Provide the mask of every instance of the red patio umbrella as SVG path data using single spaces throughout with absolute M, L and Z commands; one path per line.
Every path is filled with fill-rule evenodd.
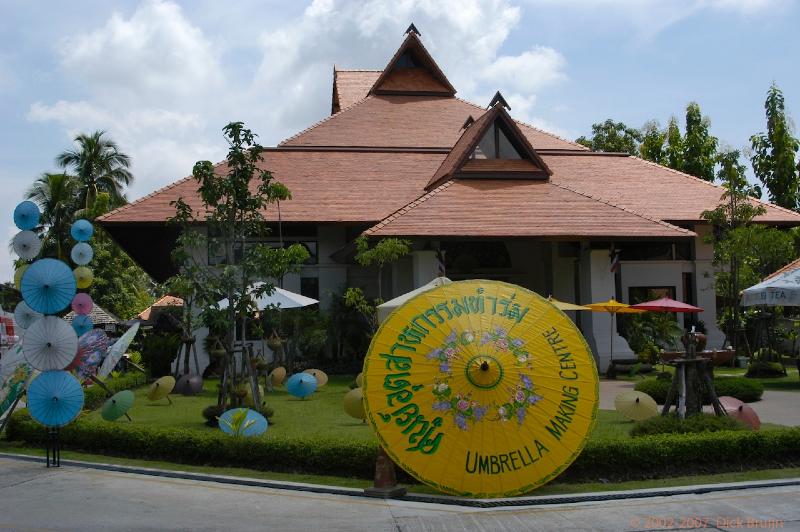
M 663 312 L 700 313 L 705 309 L 664 297 L 656 300 L 645 302 L 630 306 L 630 308 L 648 311 Z

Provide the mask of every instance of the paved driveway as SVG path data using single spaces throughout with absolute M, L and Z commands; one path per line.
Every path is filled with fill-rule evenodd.
M 752 529 L 754 523 L 791 530 L 800 529 L 800 489 L 796 486 L 750 489 L 693 495 L 503 509 L 481 509 L 403 501 L 390 501 L 177 479 L 72 467 L 47 470 L 39 463 L 0 458 L 0 530 L 30 531 L 171 530 L 211 531 L 270 530 L 290 531 L 321 530 L 327 531 L 468 530 L 512 531 L 545 530 L 644 530 L 679 528 Z

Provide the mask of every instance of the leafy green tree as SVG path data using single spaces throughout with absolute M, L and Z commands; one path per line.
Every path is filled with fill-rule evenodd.
M 644 124 L 641 132 L 642 140 L 639 148 L 640 156 L 645 159 L 662 165 L 666 157 L 665 150 L 665 146 L 667 131 L 661 130 L 659 122 L 655 120 L 651 120 Z
M 750 139 L 753 152 L 751 161 L 755 175 L 766 187 L 771 201 L 783 207 L 798 210 L 798 189 L 800 185 L 800 176 L 796 161 L 796 157 L 800 143 L 793 135 L 791 126 L 786 116 L 783 93 L 773 81 L 768 91 L 764 106 L 766 111 L 767 125 L 767 132 L 754 135 Z
M 401 257 L 409 253 L 411 249 L 411 242 L 407 240 L 395 238 L 386 238 L 377 242 L 374 247 L 370 248 L 368 240 L 366 236 L 362 235 L 356 239 L 357 254 L 354 256 L 357 263 L 363 266 L 369 266 L 373 265 L 377 266 L 378 273 L 377 275 L 378 299 L 382 301 L 382 272 L 384 266 L 397 260 Z
M 583 136 L 579 137 L 576 142 L 585 146 L 594 151 L 609 152 L 620 152 L 635 155 L 639 154 L 638 144 L 642 139 L 642 134 L 637 130 L 628 126 L 621 122 L 615 122 L 610 118 L 601 123 L 596 123 L 592 125 L 592 135 L 590 139 Z
M 710 120 L 702 115 L 699 105 L 695 102 L 690 102 L 686 110 L 686 131 L 683 141 L 683 166 L 682 171 L 699 178 L 712 182 L 714 181 L 714 171 L 716 163 L 717 138 L 709 134 Z
M 27 191 L 26 197 L 38 205 L 42 214 L 41 220 L 43 248 L 42 255 L 65 260 L 69 257 L 70 241 L 70 228 L 76 208 L 77 181 L 66 173 L 43 173 Z
M 95 234 L 90 242 L 94 253 L 91 265 L 95 278 L 88 290 L 94 302 L 124 320 L 132 318 L 153 303 L 153 283 L 149 276 L 115 243 L 101 227 L 95 225 Z M 92 221 L 110 210 L 109 193 L 101 192 L 96 198 L 90 211 L 83 210 L 81 215 Z
M 223 363 L 223 382 L 218 399 L 221 408 L 235 401 L 234 394 L 243 375 L 237 370 L 235 361 L 237 327 L 246 328 L 248 313 L 255 310 L 255 298 L 274 291 L 274 285 L 268 281 L 254 288 L 254 282 L 276 278 L 285 273 L 287 262 L 296 265 L 296 270 L 308 257 L 308 252 L 300 243 L 284 248 L 274 248 L 266 244 L 252 242 L 268 232 L 263 213 L 270 205 L 288 198 L 288 189 L 274 180 L 270 172 L 262 168 L 264 148 L 256 142 L 256 135 L 240 122 L 233 122 L 222 128 L 230 147 L 221 174 L 210 161 L 200 161 L 195 164 L 193 173 L 202 205 L 203 218 L 196 219 L 194 210 L 181 198 L 175 201 L 176 214 L 172 221 L 183 227 L 173 257 L 183 277 L 192 282 L 201 320 L 206 326 L 223 334 L 222 342 L 225 352 Z M 245 367 L 255 404 L 260 404 L 260 397 L 254 375 L 246 362 Z M 204 253 L 197 250 L 207 250 L 210 255 L 220 254 L 224 259 L 220 265 L 208 265 Z M 227 308 L 221 310 L 216 302 L 223 298 L 227 299 Z M 205 231 L 197 230 L 197 222 L 204 222 Z
M 664 151 L 664 165 L 675 170 L 682 171 L 684 166 L 684 143 L 677 117 L 671 117 L 666 130 L 666 145 Z
M 766 212 L 765 206 L 754 203 L 752 196 L 760 191 L 748 183 L 745 174 L 745 167 L 740 161 L 740 154 L 737 149 L 720 153 L 717 158 L 720 166 L 717 176 L 725 189 L 721 202 L 715 209 L 703 212 L 701 216 L 715 227 L 710 239 L 714 244 L 714 263 L 717 268 L 715 281 L 717 295 L 723 299 L 723 306 L 718 311 L 718 322 L 736 348 L 737 335 L 736 331 L 741 325 L 739 309 L 739 289 L 753 279 L 750 272 L 755 261 L 773 262 L 779 259 L 783 252 L 781 246 L 771 246 L 767 243 L 782 238 L 773 234 L 776 230 L 750 225 L 756 217 Z M 779 232 L 789 244 L 789 250 L 793 249 L 792 237 L 787 233 Z M 759 253 L 766 253 L 761 259 Z
M 116 207 L 126 202 L 123 192 L 124 187 L 130 185 L 133 180 L 133 176 L 129 170 L 130 166 L 130 157 L 119 150 L 118 146 L 114 141 L 107 138 L 104 131 L 96 131 L 90 135 L 81 133 L 74 138 L 78 147 L 63 152 L 56 157 L 56 163 L 62 168 L 72 171 L 79 183 L 79 200 L 88 210 L 92 207 L 99 192 L 105 192 L 109 194 L 112 207 Z

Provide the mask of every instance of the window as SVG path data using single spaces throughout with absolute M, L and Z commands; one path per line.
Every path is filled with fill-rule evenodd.
M 501 125 L 496 121 L 486 132 L 473 152 L 471 158 L 476 159 L 520 159 L 522 158 L 518 150 L 511 141 Z
M 319 300 L 319 279 L 316 277 L 301 277 L 301 287 L 300 291 L 302 296 L 308 297 Z
M 629 287 L 628 302 L 630 304 L 636 304 L 662 298 L 666 298 L 675 299 L 675 286 L 662 286 L 660 287 Z

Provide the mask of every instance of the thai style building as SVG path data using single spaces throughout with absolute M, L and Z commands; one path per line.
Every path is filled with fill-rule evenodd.
M 395 263 L 383 277 L 383 297 L 388 299 L 426 283 L 443 272 L 452 279 L 487 278 L 518 284 L 544 295 L 582 304 L 613 298 L 628 302 L 652 291 L 705 308 L 699 316 L 709 330 L 709 346 L 719 347 L 725 336 L 717 329 L 712 248 L 703 238 L 711 231 L 700 214 L 719 205 L 723 189 L 702 180 L 626 154 L 591 152 L 584 147 L 514 119 L 499 92 L 487 107 L 463 100 L 425 48 L 412 25 L 404 41 L 382 70 L 333 70 L 331 115 L 264 152 L 263 166 L 290 189 L 293 199 L 280 203 L 283 241 L 304 243 L 312 254 L 300 273 L 284 279 L 284 288 L 321 300 L 324 309 L 333 294 L 355 285 L 374 295 L 377 291 L 376 272 L 353 263 L 353 240 L 363 233 L 371 238 L 402 237 L 413 240 L 413 252 Z M 176 238 L 175 229 L 165 223 L 175 212 L 170 202 L 182 196 L 194 208 L 200 208 L 196 182 L 189 176 L 106 215 L 99 220 L 116 241 L 156 280 L 163 281 L 175 271 L 168 257 Z M 603 370 L 608 362 L 610 341 L 614 341 L 614 355 L 632 354 L 623 338 L 612 334 L 608 314 L 587 312 L 575 317 Z M 777 226 L 800 225 L 799 214 L 767 203 L 759 222 Z M 269 224 L 278 222 L 274 207 L 264 214 Z

